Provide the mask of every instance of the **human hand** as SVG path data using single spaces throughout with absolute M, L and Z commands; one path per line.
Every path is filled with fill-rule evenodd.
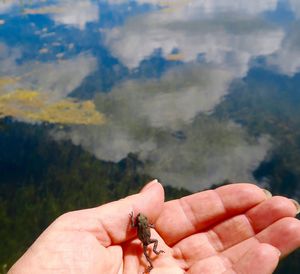
M 279 258 L 286 255 L 300 246 L 300 221 L 294 218 L 297 210 L 292 201 L 283 197 L 276 197 L 268 198 L 262 190 L 254 185 L 248 184 L 234 184 L 207 191 L 201 192 L 176 200 L 164 203 L 164 194 L 162 186 L 154 181 L 144 187 L 140 193 L 99 207 L 66 213 L 52 223 L 10 270 L 8 274 L 28 273 L 32 274 L 39 273 L 108 273 L 143 273 L 147 268 L 147 262 L 143 255 L 143 250 L 140 242 L 136 237 L 136 231 L 130 227 L 129 212 L 141 212 L 148 217 L 151 223 L 155 223 L 155 230 L 152 230 L 152 238 L 158 239 L 159 249 L 163 249 L 165 253 L 158 256 L 151 252 L 154 268 L 151 273 L 183 273 L 236 274 L 243 273 L 268 274 L 273 272 L 277 265 Z

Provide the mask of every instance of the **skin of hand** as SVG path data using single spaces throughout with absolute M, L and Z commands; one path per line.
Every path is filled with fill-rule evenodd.
M 290 200 L 280 196 L 268 197 L 263 190 L 252 184 L 234 184 L 220 187 L 215 190 L 204 191 L 164 203 L 164 193 L 162 185 L 155 180 L 145 186 L 140 193 L 129 196 L 123 199 L 94 208 L 66 213 L 54 221 L 40 236 L 7 273 L 11 274 L 28 273 L 32 274 L 41 273 L 83 273 L 88 274 L 111 273 L 143 273 L 147 267 L 147 262 L 143 254 L 143 247 L 137 237 L 135 229 L 131 228 L 129 212 L 142 213 L 156 226 L 151 231 L 152 238 L 158 239 L 158 247 L 166 252 L 158 256 L 151 251 L 150 256 L 154 266 L 150 274 L 161 273 L 171 273 L 248 274 L 268 274 L 273 272 L 277 265 L 280 258 L 300 247 L 300 221 L 293 217 L 298 213 L 295 204 Z

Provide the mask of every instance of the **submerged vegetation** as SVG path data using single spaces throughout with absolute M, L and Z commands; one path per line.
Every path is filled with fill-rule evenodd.
M 46 95 L 38 91 L 33 90 L 17 89 L 8 92 L 4 92 L 17 82 L 17 79 L 5 77 L 7 78 L 0 78 L 0 119 L 9 116 L 22 120 L 32 122 L 45 122 L 61 124 L 72 124 L 95 125 L 102 125 L 105 121 L 104 116 L 96 110 L 92 100 L 81 101 L 71 98 L 61 99 L 53 101 L 49 100 Z

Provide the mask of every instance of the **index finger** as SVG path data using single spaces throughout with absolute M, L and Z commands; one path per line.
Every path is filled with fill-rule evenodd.
M 172 245 L 184 238 L 200 231 L 206 230 L 211 226 L 216 224 L 232 216 L 243 213 L 258 204 L 267 199 L 265 192 L 260 188 L 253 184 L 240 183 L 238 184 L 233 184 L 220 187 L 214 190 L 209 190 L 190 195 L 176 200 L 169 201 L 164 204 L 162 212 L 156 222 L 156 229 L 167 244 Z
M 69 212 L 59 217 L 47 230 L 68 230 L 83 231 L 91 233 L 95 236 L 102 245 L 106 247 L 112 245 L 124 242 L 132 238 L 136 234 L 135 230 L 130 228 L 130 213 L 136 215 L 141 212 L 147 216 L 150 222 L 155 221 L 161 211 L 164 200 L 164 191 L 162 186 L 156 179 L 143 188 L 140 193 L 129 196 L 120 200 L 109 203 L 98 207 Z

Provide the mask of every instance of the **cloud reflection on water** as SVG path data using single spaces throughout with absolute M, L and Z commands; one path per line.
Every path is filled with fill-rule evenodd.
M 190 123 L 199 112 L 211 112 L 219 102 L 226 92 L 230 82 L 234 78 L 234 74 L 229 71 L 215 68 L 204 65 L 196 65 L 189 64 L 189 65 L 171 70 L 164 75 L 161 79 L 143 80 L 132 80 L 114 88 L 109 94 L 100 94 L 97 99 L 98 106 L 101 109 L 112 102 L 114 109 L 109 109 L 103 110 L 114 119 L 120 120 L 126 118 L 128 121 L 130 115 L 139 119 L 146 120 L 149 125 L 157 128 L 161 127 L 176 130 L 187 123 Z
M 256 3 L 252 3 L 248 1 L 240 1 L 239 6 L 233 1 L 222 1 L 223 5 L 216 1 L 189 1 L 189 4 L 167 13 L 163 10 L 151 13 L 146 15 L 134 17 L 126 21 L 125 25 L 106 31 L 106 43 L 110 48 L 113 54 L 121 60 L 127 67 L 132 68 L 137 67 L 141 61 L 152 54 L 156 48 L 162 49 L 163 54 L 166 58 L 175 48 L 182 53 L 183 61 L 187 62 L 196 60 L 199 54 L 203 55 L 206 62 L 216 64 L 234 69 L 238 76 L 242 76 L 247 72 L 250 59 L 256 56 L 271 54 L 279 48 L 284 34 L 281 29 L 272 25 L 259 16 L 260 12 L 276 8 L 277 1 L 261 1 L 262 5 L 255 9 L 253 8 Z
M 0 1 L 0 14 L 6 13 L 12 9 L 17 2 L 20 2 L 17 0 L 13 0 L 9 1 Z
M 213 182 L 218 182 L 224 179 L 239 180 L 253 180 L 251 173 L 254 168 L 263 160 L 271 146 L 268 137 L 257 139 L 248 137 L 246 131 L 239 126 L 229 121 L 221 122 L 206 114 L 220 102 L 223 95 L 227 92 L 228 86 L 234 75 L 228 71 L 214 68 L 204 65 L 194 65 L 190 64 L 169 72 L 159 80 L 135 81 L 126 82 L 116 87 L 109 94 L 100 94 L 96 99 L 97 109 L 107 117 L 107 123 L 99 128 L 92 127 L 73 127 L 67 132 L 58 130 L 52 134 L 57 140 L 64 139 L 71 139 L 74 144 L 80 145 L 100 159 L 112 161 L 118 161 L 127 156 L 128 153 L 136 153 L 145 164 L 145 170 L 154 177 L 158 177 L 165 183 L 184 187 L 194 190 L 208 186 Z
M 291 10 L 292 10 L 297 18 L 300 18 L 300 2 L 297 0 L 288 0 L 288 2 L 290 5 Z
M 46 92 L 48 97 L 54 100 L 64 98 L 77 87 L 78 87 L 84 78 L 95 70 L 97 65 L 96 58 L 91 55 L 87 54 L 81 54 L 72 58 L 64 60 L 60 60 L 52 62 L 42 63 L 28 63 L 23 67 L 29 72 L 24 79 L 22 83 L 23 87 L 26 87 L 40 90 L 42 92 Z
M 17 61 L 22 55 L 22 47 L 11 48 L 3 43 L 0 43 L 0 59 L 1 63 L 0 70 L 0 76 L 12 76 L 20 78 L 19 84 L 19 88 L 32 89 L 47 93 L 48 99 L 55 100 L 64 98 L 77 87 L 78 87 L 84 78 L 95 70 L 97 66 L 96 58 L 87 53 L 83 53 L 71 58 L 63 60 L 57 60 L 46 62 L 40 62 L 28 61 L 18 65 Z
M 267 58 L 268 64 L 275 67 L 280 73 L 292 76 L 300 70 L 300 60 L 299 56 L 300 54 L 300 35 L 299 30 L 300 24 L 300 20 L 295 21 L 288 29 L 282 43 L 281 47 L 272 55 Z
M 252 172 L 266 156 L 267 152 L 271 149 L 271 143 L 269 137 L 263 136 L 258 139 L 250 138 L 245 130 L 236 124 L 229 121 L 220 122 L 211 117 L 200 117 L 196 118 L 192 124 L 186 126 L 184 130 L 186 136 L 186 140 L 182 142 L 173 138 L 170 138 L 155 150 L 151 151 L 145 160 L 147 161 L 146 170 L 153 176 L 157 176 L 165 182 L 181 187 L 186 187 L 194 191 L 208 187 L 213 183 L 219 183 L 227 180 L 235 182 L 240 181 L 248 182 L 254 181 Z
M 12 48 L 8 47 L 5 43 L 0 43 L 0 64 L 1 62 L 0 71 L 0 76 L 8 75 L 11 76 L 16 76 L 18 70 L 18 66 L 16 60 L 21 56 L 21 52 L 20 48 Z
M 99 19 L 99 11 L 97 3 L 93 2 L 89 0 L 83 0 L 79 1 L 67 0 L 68 1 L 63 1 L 57 6 L 61 11 L 51 14 L 50 16 L 56 23 L 60 24 L 64 24 L 76 27 L 82 30 L 84 29 L 87 23 L 92 22 L 97 22 Z
M 172 11 L 184 8 L 191 8 L 191 11 L 197 8 L 196 12 L 201 11 L 205 13 L 214 13 L 218 11 L 227 11 L 229 10 L 234 11 L 251 14 L 256 14 L 268 10 L 268 11 L 276 9 L 277 4 L 279 0 L 258 0 L 254 1 L 242 0 L 184 0 L 138 0 L 137 3 L 145 3 L 149 4 L 158 5 L 162 7 L 166 7 L 173 8 Z M 112 4 L 116 4 L 127 3 L 127 0 L 108 0 L 108 2 Z M 296 0 L 289 0 L 292 1 L 298 1 Z

